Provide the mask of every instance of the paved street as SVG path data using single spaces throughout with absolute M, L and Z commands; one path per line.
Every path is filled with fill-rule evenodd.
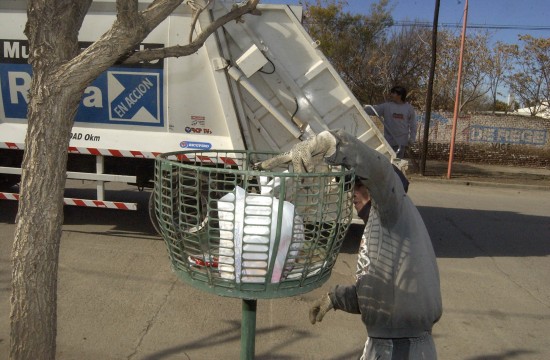
M 240 350 L 241 300 L 219 297 L 202 292 L 180 282 L 170 270 L 164 244 L 153 232 L 146 211 L 132 212 L 66 207 L 64 231 L 61 245 L 58 302 L 58 360 L 139 359 L 238 359 Z M 474 360 L 549 359 L 548 336 L 550 332 L 550 200 L 550 191 L 467 186 L 442 182 L 424 182 L 413 180 L 409 193 L 419 208 L 431 234 L 440 267 L 445 315 L 433 330 L 440 359 Z M 256 359 L 357 359 L 367 336 L 358 316 L 331 311 L 319 325 L 310 325 L 307 316 L 309 303 L 332 285 L 352 281 L 358 240 L 350 237 L 344 245 L 331 279 L 321 288 L 302 296 L 272 300 L 258 300 Z M 9 352 L 10 251 L 13 239 L 16 202 L 0 201 L 0 359 L 7 359 Z M 144 209 L 148 195 L 132 190 L 123 194 L 124 198 L 135 199 Z

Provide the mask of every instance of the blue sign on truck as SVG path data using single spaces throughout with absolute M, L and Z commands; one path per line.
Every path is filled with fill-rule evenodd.
M 163 103 L 163 60 L 153 63 L 141 64 L 134 66 L 123 65 L 111 67 L 97 78 L 86 88 L 80 105 L 75 118 L 75 122 L 111 124 L 126 124 L 148 126 L 164 126 Z M 19 120 L 27 119 L 28 94 L 31 84 L 31 66 L 27 63 L 28 53 L 28 44 L 26 40 L 0 40 L 0 115 L 4 118 Z M 163 47 L 163 44 L 142 44 L 140 48 L 150 48 Z M 81 43 L 81 47 L 86 47 L 90 43 Z

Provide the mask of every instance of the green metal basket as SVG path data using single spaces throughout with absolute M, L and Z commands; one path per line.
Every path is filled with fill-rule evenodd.
M 245 299 L 265 299 L 298 295 L 319 287 L 329 278 L 353 215 L 353 171 L 337 166 L 319 165 L 313 173 L 301 174 L 293 173 L 292 165 L 288 164 L 271 171 L 256 171 L 252 165 L 276 155 L 270 152 L 233 151 L 188 151 L 163 154 L 156 158 L 154 195 L 155 212 L 159 227 L 166 244 L 173 269 L 183 281 L 197 288 L 220 295 Z

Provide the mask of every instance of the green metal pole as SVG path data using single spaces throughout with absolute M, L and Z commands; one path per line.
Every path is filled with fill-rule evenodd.
M 241 336 L 241 360 L 254 360 L 255 344 L 256 313 L 257 305 L 257 300 L 242 299 L 242 313 Z

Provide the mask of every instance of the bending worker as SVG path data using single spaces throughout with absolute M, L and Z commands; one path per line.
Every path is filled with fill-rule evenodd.
M 296 145 L 289 151 L 260 164 L 261 169 L 271 169 L 283 163 L 292 161 L 295 172 L 314 170 L 313 159 L 323 158 L 329 164 L 354 168 L 357 178 L 367 189 L 371 200 L 368 221 L 364 231 L 358 258 L 356 280 L 355 284 L 334 286 L 326 295 L 314 302 L 309 315 L 312 324 L 320 322 L 328 311 L 333 309 L 361 315 L 362 320 L 366 327 L 368 335 L 361 360 L 378 359 L 437 359 L 436 350 L 431 333 L 433 325 L 438 321 L 442 313 L 439 273 L 430 237 L 419 212 L 405 192 L 401 181 L 388 159 L 343 130 L 325 131 L 310 139 Z

